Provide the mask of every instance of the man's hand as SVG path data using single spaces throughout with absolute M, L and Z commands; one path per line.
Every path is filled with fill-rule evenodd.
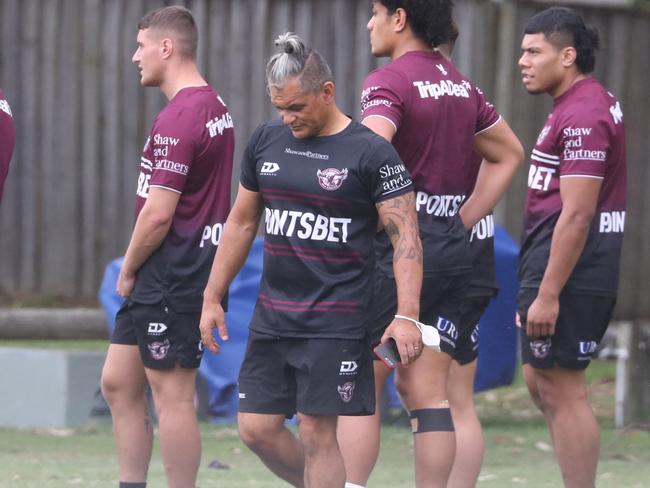
M 415 324 L 407 320 L 401 319 L 394 319 L 386 329 L 381 339 L 381 343 L 387 342 L 391 337 L 395 340 L 403 366 L 405 367 L 414 362 L 419 357 L 423 350 L 422 336 L 420 331 Z
M 200 330 L 202 343 L 211 352 L 216 354 L 220 352 L 220 347 L 214 337 L 213 330 L 216 326 L 218 330 L 219 336 L 223 341 L 228 341 L 228 332 L 225 320 L 225 315 L 222 307 L 220 303 L 209 303 L 204 300 L 199 326 Z
M 538 295 L 528 309 L 526 323 L 526 332 L 528 336 L 533 338 L 538 337 L 545 337 L 554 335 L 555 331 L 555 326 L 559 313 L 559 298 L 557 297 L 538 294 Z
M 117 294 L 123 297 L 127 297 L 130 296 L 134 288 L 136 275 L 133 273 L 129 273 L 122 269 L 119 274 L 118 279 L 116 286 L 116 290 Z

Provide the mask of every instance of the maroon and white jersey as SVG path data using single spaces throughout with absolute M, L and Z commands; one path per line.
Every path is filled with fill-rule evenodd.
M 521 288 L 535 288 L 539 286 L 548 262 L 553 231 L 562 208 L 560 193 L 560 180 L 564 178 L 596 178 L 603 181 L 598 199 L 597 208 L 583 252 L 566 285 L 571 290 L 585 293 L 610 296 L 617 294 L 620 254 L 626 214 L 626 154 L 624 121 L 619 101 L 592 77 L 576 83 L 563 94 L 554 100 L 554 106 L 532 152 L 528 180 L 528 192 L 525 210 L 519 274 Z
M 365 80 L 361 100 L 361 120 L 375 115 L 387 120 L 397 129 L 392 142 L 413 178 L 424 252 L 424 269 L 447 272 L 470 269 L 470 258 L 466 232 L 458 215 L 458 209 L 466 197 L 466 184 L 465 165 L 473 151 L 474 136 L 496 124 L 500 117 L 478 88 L 473 86 L 450 62 L 437 52 L 413 51 L 405 54 L 388 64 L 370 73 Z M 385 233 L 380 233 L 377 245 L 382 269 L 390 274 L 392 257 L 390 243 Z
M 498 290 L 495 271 L 494 238 L 495 229 L 493 213 L 491 212 L 475 224 L 469 232 L 472 270 L 470 282 L 465 295 L 472 297 L 485 296 L 495 296 Z M 466 191 L 468 197 L 472 194 L 483 159 L 478 153 L 474 151 L 466 167 Z
M 0 203 L 2 199 L 4 184 L 9 170 L 9 166 L 13 153 L 15 142 L 15 127 L 11 108 L 5 97 L 4 93 L 0 87 Z
M 136 200 L 136 218 L 144 205 L 151 187 L 163 188 L 180 194 L 171 227 L 163 242 L 138 271 L 134 291 L 130 299 L 140 303 L 156 303 L 165 299 L 177 310 L 199 310 L 202 304 L 202 293 L 208 278 L 212 262 L 230 207 L 230 194 L 234 141 L 233 121 L 224 102 L 211 86 L 185 88 L 179 91 L 157 116 L 142 153 Z

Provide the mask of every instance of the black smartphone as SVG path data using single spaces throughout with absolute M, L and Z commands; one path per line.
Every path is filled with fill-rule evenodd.
M 401 363 L 401 359 L 398 350 L 395 340 L 393 338 L 389 338 L 389 340 L 384 343 L 380 344 L 374 348 L 374 352 L 377 356 L 384 364 L 390 368 L 395 368 Z

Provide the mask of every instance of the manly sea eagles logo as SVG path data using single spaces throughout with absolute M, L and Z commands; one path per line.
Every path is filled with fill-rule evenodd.
M 351 401 L 353 394 L 355 386 L 355 382 L 353 381 L 351 382 L 347 382 L 341 386 L 337 387 L 338 392 L 343 402 L 347 403 Z
M 540 340 L 530 341 L 530 347 L 533 354 L 537 359 L 542 359 L 548 356 L 551 346 L 551 338 L 546 338 L 548 339 Z
M 328 191 L 334 191 L 340 188 L 343 182 L 348 176 L 348 169 L 339 170 L 335 168 L 328 168 L 321 171 L 320 168 L 317 172 L 318 182 L 322 188 Z
M 170 347 L 169 339 L 165 339 L 164 341 L 160 342 L 161 341 L 154 342 L 148 345 L 149 350 L 152 358 L 156 360 L 161 360 L 166 357 Z

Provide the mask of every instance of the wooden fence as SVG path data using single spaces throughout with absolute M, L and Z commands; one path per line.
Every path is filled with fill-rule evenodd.
M 197 0 L 182 2 L 147 0 L 0 0 L 0 82 L 11 104 L 17 126 L 17 145 L 0 213 L 0 299 L 6 301 L 21 296 L 58 296 L 84 300 L 95 295 L 107 261 L 123 253 L 133 224 L 133 206 L 140 152 L 153 117 L 165 102 L 157 89 L 139 87 L 137 70 L 131 63 L 138 19 L 147 11 L 167 3 L 182 3 L 192 9 L 200 29 L 199 63 L 203 72 L 223 95 L 235 120 L 237 137 L 236 176 L 242 148 L 256 124 L 274 115 L 265 91 L 264 66 L 276 34 L 289 30 L 299 33 L 328 59 L 334 71 L 339 103 L 349 114 L 358 115 L 358 93 L 365 74 L 380 63 L 369 52 L 366 25 L 370 11 L 370 0 Z M 629 176 L 629 209 L 618 312 L 622 318 L 650 317 L 650 284 L 646 277 L 650 271 L 650 182 L 647 166 L 650 135 L 650 98 L 647 93 L 650 65 L 650 14 L 611 9 L 580 8 L 588 22 L 599 27 L 604 47 L 599 56 L 596 74 L 623 102 L 628 133 Z M 454 59 L 461 70 L 477 81 L 509 121 L 529 152 L 551 104 L 548 96 L 531 97 L 522 89 L 516 64 L 523 24 L 541 5 L 531 1 L 456 0 L 456 17 L 461 33 Z M 522 171 L 498 212 L 498 220 L 515 236 L 519 235 L 526 171 Z

